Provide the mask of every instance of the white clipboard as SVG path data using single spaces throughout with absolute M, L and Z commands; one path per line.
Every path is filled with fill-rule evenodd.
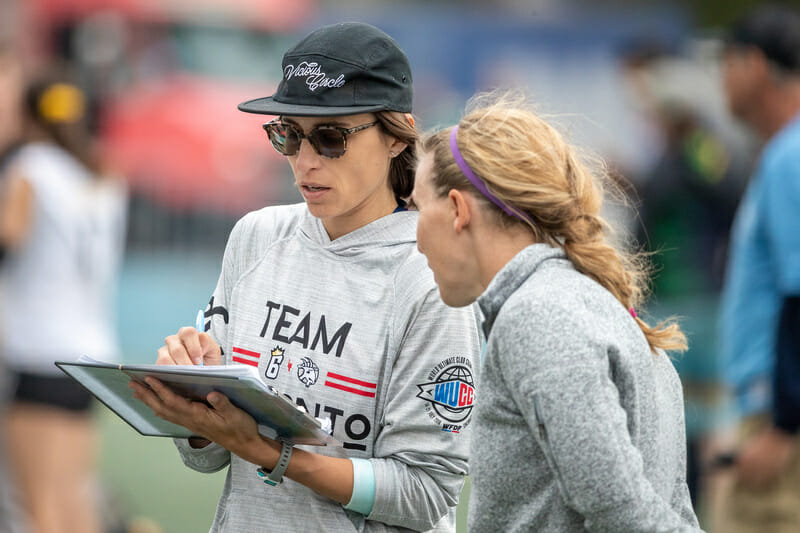
M 210 392 L 217 391 L 225 395 L 236 406 L 250 414 L 259 425 L 259 432 L 267 437 L 297 444 L 342 446 L 341 442 L 333 438 L 329 419 L 317 419 L 261 380 L 257 368 L 243 365 L 203 366 L 179 365 L 132 365 L 107 363 L 82 356 L 76 362 L 56 361 L 55 365 L 80 384 L 106 406 L 142 435 L 181 438 L 196 436 L 188 429 L 157 417 L 149 407 L 135 398 L 128 384 L 132 379 L 145 385 L 144 378 L 150 376 L 156 378 L 176 393 L 191 400 L 203 402 Z

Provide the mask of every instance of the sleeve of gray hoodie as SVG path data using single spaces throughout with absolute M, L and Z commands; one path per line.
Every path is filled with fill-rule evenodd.
M 690 522 L 673 509 L 671 501 L 667 501 L 658 494 L 644 473 L 642 455 L 630 440 L 626 413 L 620 403 L 618 390 L 610 377 L 605 347 L 593 339 L 586 326 L 569 311 L 549 304 L 504 309 L 505 319 L 496 323 L 492 332 L 503 358 L 504 375 L 533 434 L 543 448 L 566 505 L 585 518 L 584 525 L 588 531 L 642 533 L 699 531 L 694 517 Z
M 385 389 L 386 400 L 379 433 L 374 444 L 375 500 L 369 519 L 421 531 L 432 529 L 457 505 L 468 467 L 470 407 L 460 411 L 453 410 L 450 421 L 435 418 L 433 406 L 422 397 L 431 387 L 426 385 L 449 373 L 474 384 L 475 369 L 479 359 L 480 341 L 474 310 L 469 307 L 456 309 L 447 307 L 442 301 L 423 258 L 415 253 L 396 281 L 396 322 L 394 330 L 401 348 L 387 371 L 388 385 Z M 471 394 L 462 398 L 471 407 L 473 398 Z M 453 424 L 450 431 L 443 431 L 443 424 Z
M 230 235 L 223 258 L 222 270 L 212 297 L 205 310 L 206 324 L 207 331 L 211 336 L 221 347 L 226 345 L 228 326 L 228 302 L 232 287 L 242 267 L 242 260 L 246 263 L 248 258 L 237 258 L 237 254 L 241 249 L 248 250 L 242 244 L 254 229 L 253 218 L 252 214 L 242 218 L 235 226 Z M 203 448 L 192 448 L 189 444 L 188 439 L 173 439 L 182 460 L 187 467 L 202 473 L 213 473 L 225 468 L 230 462 L 231 457 L 229 451 L 214 442 Z M 227 359 L 223 353 L 223 362 Z

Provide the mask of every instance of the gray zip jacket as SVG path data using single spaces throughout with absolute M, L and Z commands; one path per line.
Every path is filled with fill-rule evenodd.
M 210 333 L 223 349 L 226 364 L 248 364 L 258 368 L 264 381 L 318 417 L 330 417 L 334 435 L 345 447 L 302 447 L 320 454 L 371 460 L 375 474 L 375 502 L 370 516 L 359 515 L 287 478 L 275 488 L 264 484 L 255 472 L 258 468 L 214 444 L 199 450 L 191 449 L 185 440 L 176 441 L 184 462 L 196 471 L 211 472 L 228 467 L 227 478 L 212 527 L 213 532 L 322 531 L 455 531 L 455 507 L 467 472 L 470 423 L 474 393 L 473 364 L 477 364 L 480 344 L 474 309 L 451 309 L 444 305 L 423 256 L 416 250 L 416 212 L 393 213 L 331 242 L 321 222 L 300 205 L 269 207 L 245 216 L 232 231 L 224 257 L 220 279 L 206 313 Z
M 484 328 L 488 341 L 482 363 L 480 397 L 476 408 L 470 456 L 472 488 L 469 511 L 470 532 L 563 532 L 588 531 L 652 533 L 699 530 L 685 481 L 686 453 L 681 383 L 665 353 L 653 354 L 636 322 L 622 305 L 595 281 L 577 272 L 561 250 L 537 243 L 522 250 L 495 277 L 478 302 L 485 316 Z

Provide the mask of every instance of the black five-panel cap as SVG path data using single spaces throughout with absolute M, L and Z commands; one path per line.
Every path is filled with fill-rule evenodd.
M 285 54 L 282 61 L 283 77 L 274 95 L 247 101 L 238 105 L 238 109 L 244 112 L 271 115 L 308 116 L 339 116 L 388 110 L 408 113 L 412 111 L 412 77 L 407 57 L 394 40 L 378 28 L 364 23 L 348 22 L 323 27 L 308 35 Z

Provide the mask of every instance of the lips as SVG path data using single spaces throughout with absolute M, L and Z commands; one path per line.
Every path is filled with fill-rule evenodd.
M 319 198 L 325 195 L 325 194 L 332 189 L 315 183 L 299 183 L 300 192 L 306 200 L 314 200 Z
M 317 190 L 331 188 L 317 182 L 301 181 L 297 183 L 298 187 L 302 189 Z

